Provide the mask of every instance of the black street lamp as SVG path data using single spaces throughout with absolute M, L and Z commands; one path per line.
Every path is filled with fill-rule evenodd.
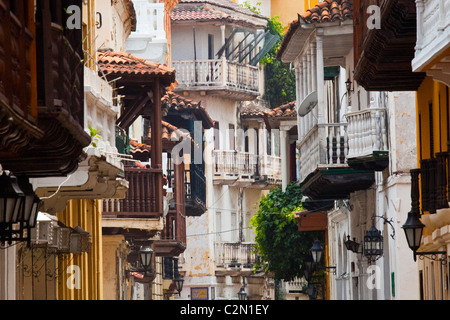
M 313 244 L 313 247 L 310 249 L 314 264 L 318 264 L 320 262 L 323 255 L 323 251 L 324 251 L 323 247 L 321 245 L 320 240 L 315 240 Z M 334 266 L 326 266 L 320 269 L 323 269 L 327 272 L 329 272 L 329 269 L 332 269 L 334 274 L 336 274 L 336 267 Z
M 313 247 L 310 249 L 314 263 L 319 263 L 322 257 L 323 251 L 323 249 L 321 245 L 319 240 L 315 240 L 313 244 Z
M 174 263 L 174 272 L 175 278 L 174 276 L 173 283 L 174 283 L 179 295 L 180 296 L 181 296 L 181 292 L 183 288 L 184 283 L 184 279 L 181 276 L 179 272 L 178 262 L 178 258 L 175 258 L 173 259 Z
M 413 251 L 414 261 L 416 261 L 416 252 L 420 246 L 422 237 L 423 229 L 425 226 L 420 220 L 417 213 L 411 210 L 408 214 L 408 218 L 402 227 L 405 232 L 406 237 L 409 248 Z
M 24 227 L 29 228 L 34 228 L 36 225 L 37 217 L 39 209 L 40 200 L 35 193 L 32 186 L 29 182 L 27 178 L 23 177 L 18 177 L 18 184 L 21 190 L 23 191 L 24 195 L 23 209 L 20 215 L 19 220 L 23 223 Z
M 153 254 L 153 250 L 148 246 L 141 246 L 139 253 L 141 265 L 142 265 L 145 271 L 147 271 L 151 265 Z
M 446 251 L 422 252 L 417 252 L 420 246 L 423 233 L 423 228 L 426 226 L 419 220 L 419 214 L 413 210 L 408 213 L 407 219 L 402 228 L 404 229 L 407 241 L 409 247 L 413 252 L 414 261 L 416 261 L 416 256 L 419 255 L 423 256 L 428 255 L 435 256 L 439 254 L 444 255 L 443 261 L 445 259 Z
M 356 242 L 356 238 L 353 238 L 353 240 L 350 240 L 350 236 L 348 234 L 347 239 L 348 240 L 344 242 L 345 245 L 347 250 L 351 251 L 355 253 L 360 253 L 358 252 L 360 244 Z
M 1 243 L 4 244 L 7 240 L 10 245 L 13 240 L 13 234 L 12 225 L 20 221 L 20 211 L 23 210 L 23 204 L 25 199 L 25 195 L 18 185 L 16 176 L 8 175 L 4 171 L 0 178 L 0 227 Z
M 371 260 L 376 260 L 383 255 L 383 237 L 378 229 L 373 225 L 367 232 L 364 237 L 363 253 L 368 259 L 370 264 Z
M 16 223 L 19 221 L 20 210 L 25 197 L 24 193 L 20 188 L 18 184 L 16 176 L 10 175 L 8 176 L 4 171 L 1 177 L 0 175 L 0 224 L 8 225 Z
M 244 287 L 241 287 L 240 291 L 238 292 L 238 296 L 239 300 L 247 300 L 247 294 Z

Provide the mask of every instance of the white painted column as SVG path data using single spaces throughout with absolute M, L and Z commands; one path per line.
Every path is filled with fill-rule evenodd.
M 317 82 L 318 104 L 318 123 L 326 123 L 326 109 L 324 95 L 324 87 L 325 83 L 324 78 L 324 72 L 323 49 L 323 29 L 319 28 L 317 31 L 316 40 L 317 40 L 316 44 L 317 72 L 316 71 L 317 77 Z
M 282 129 L 280 131 L 280 151 L 281 161 L 282 183 L 282 188 L 283 192 L 285 191 L 289 182 L 289 136 L 286 130 Z

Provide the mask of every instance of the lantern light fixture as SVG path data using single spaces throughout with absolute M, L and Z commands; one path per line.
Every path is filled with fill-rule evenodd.
M 364 237 L 363 254 L 368 258 L 369 262 L 374 261 L 380 258 L 383 254 L 383 237 L 380 230 L 379 230 L 373 225 L 367 232 Z
M 323 247 L 321 245 L 320 240 L 315 240 L 313 244 L 313 247 L 310 249 L 314 264 L 315 265 L 319 263 L 320 262 L 323 255 L 323 251 L 324 251 Z M 333 274 L 336 274 L 336 267 L 334 266 L 325 266 L 323 269 L 328 272 L 329 268 L 333 270 Z M 318 268 L 318 269 L 322 269 L 322 268 Z M 314 270 L 313 268 L 312 272 Z M 312 266 L 315 267 L 317 266 Z
M 239 300 L 247 300 L 247 294 L 244 287 L 241 287 L 240 291 L 238 292 L 238 296 Z
M 153 254 L 154 253 L 150 246 L 141 246 L 140 250 L 139 251 L 139 255 L 141 264 L 145 271 L 146 271 L 150 268 L 152 260 Z
M 441 260 L 444 264 L 446 260 L 446 251 L 419 252 L 416 251 L 420 248 L 423 232 L 423 228 L 426 226 L 419 220 L 419 214 L 413 210 L 408 213 L 407 219 L 402 227 L 404 230 L 406 238 L 409 247 L 413 252 L 413 257 L 416 262 L 416 255 L 422 256 L 432 255 L 431 260 Z M 444 256 L 440 259 L 435 258 L 438 254 Z

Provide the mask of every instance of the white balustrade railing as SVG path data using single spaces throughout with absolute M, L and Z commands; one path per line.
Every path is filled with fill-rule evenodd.
M 300 142 L 300 170 L 299 174 L 301 182 L 305 180 L 307 176 L 320 167 L 328 167 L 338 165 L 346 166 L 346 161 L 348 153 L 348 142 L 347 123 L 334 123 L 332 124 L 318 124 L 314 126 Z
M 277 180 L 281 180 L 282 178 L 281 165 L 281 157 L 274 156 L 268 155 L 264 155 L 260 156 L 260 176 L 265 176 L 269 179 Z
M 450 1 L 446 0 L 425 0 L 421 1 L 416 1 L 417 11 L 417 40 L 415 61 L 413 59 L 413 71 L 420 67 L 423 67 L 427 60 L 439 53 L 443 46 L 447 45 L 450 32 Z
M 172 67 L 176 70 L 178 85 L 189 87 L 208 87 L 212 89 L 216 87 L 224 89 L 234 89 L 258 93 L 259 87 L 259 79 L 258 68 L 253 66 L 234 63 L 223 60 L 196 60 L 172 61 Z
M 134 0 L 133 2 L 136 13 L 138 18 L 137 20 L 136 31 L 132 34 L 143 34 L 148 35 L 156 39 L 165 39 L 166 35 L 164 27 L 164 3 L 153 3 L 146 0 Z
M 252 267 L 256 262 L 255 243 L 237 243 L 219 242 L 215 242 L 215 261 L 216 265 L 221 266 L 235 266 Z
M 258 156 L 248 153 L 244 153 L 233 150 L 228 151 L 226 150 L 213 150 L 213 160 L 214 176 L 227 176 L 229 177 L 248 176 L 248 177 L 256 175 L 257 169 L 258 160 Z
M 386 109 L 382 108 L 369 108 L 361 111 L 349 113 L 346 116 L 348 123 L 348 141 L 349 149 L 347 157 L 352 158 L 367 156 L 373 154 L 374 151 L 388 151 L 387 137 L 386 114 Z

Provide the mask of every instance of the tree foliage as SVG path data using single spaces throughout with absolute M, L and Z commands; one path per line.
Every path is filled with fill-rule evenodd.
M 273 274 L 274 279 L 289 281 L 297 277 L 303 277 L 303 268 L 306 257 L 311 255 L 310 250 L 314 241 L 318 236 L 318 232 L 300 232 L 295 217 L 295 213 L 302 210 L 301 200 L 302 196 L 301 192 L 298 186 L 294 184 L 287 185 L 286 192 L 282 191 L 281 187 L 274 190 L 260 200 L 259 208 L 257 214 L 251 219 L 250 226 L 254 229 L 257 251 L 263 260 L 255 267 L 258 269 L 264 265 L 265 272 Z
M 278 16 L 276 16 L 271 18 L 268 24 L 268 29 L 272 34 L 280 36 L 280 39 L 265 56 L 261 61 L 261 64 L 265 66 L 265 78 L 266 98 L 269 102 L 272 108 L 278 107 L 296 100 L 296 90 L 295 73 L 291 69 L 290 64 L 283 63 L 280 59 L 277 58 L 277 51 L 278 51 L 284 36 L 284 29 L 281 23 Z

